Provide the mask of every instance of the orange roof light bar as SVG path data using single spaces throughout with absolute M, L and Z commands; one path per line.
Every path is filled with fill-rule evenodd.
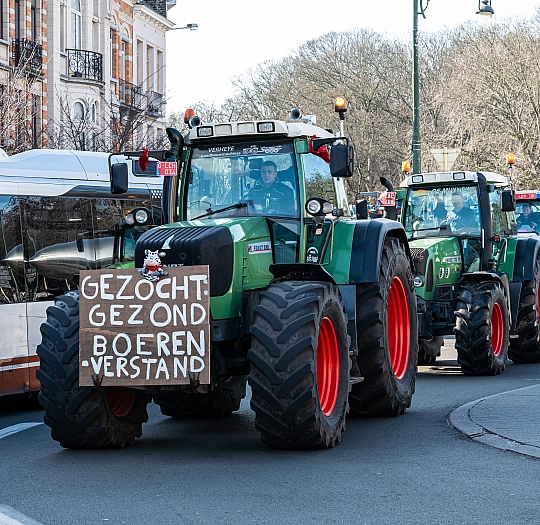
M 506 155 L 506 161 L 508 165 L 514 165 L 515 163 L 515 155 L 512 153 L 510 153 Z
M 335 99 L 335 103 L 334 108 L 335 106 L 335 112 L 342 113 L 346 112 L 347 110 L 347 102 L 345 98 L 341 96 L 340 96 Z

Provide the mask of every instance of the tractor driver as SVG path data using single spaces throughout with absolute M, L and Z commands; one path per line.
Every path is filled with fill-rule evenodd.
M 531 213 L 531 206 L 529 202 L 525 202 L 522 206 L 522 210 L 520 215 L 518 216 L 516 221 L 518 228 L 525 226 L 529 226 L 532 230 L 536 230 L 539 222 L 537 217 L 535 213 Z
M 257 180 L 249 192 L 247 198 L 253 201 L 254 206 L 261 206 L 265 213 L 274 214 L 282 214 L 291 215 L 295 213 L 294 198 L 294 191 L 279 180 L 277 169 L 277 165 L 272 161 L 265 161 L 260 168 L 260 179 Z
M 479 228 L 474 211 L 464 204 L 463 194 L 456 192 L 452 194 L 452 203 L 454 207 L 450 213 L 448 218 L 448 222 L 451 226 L 453 231 L 459 231 L 474 230 Z

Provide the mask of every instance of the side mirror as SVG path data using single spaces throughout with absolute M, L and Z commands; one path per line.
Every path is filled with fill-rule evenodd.
M 368 209 L 367 202 L 364 198 L 363 200 L 357 201 L 356 204 L 356 218 L 359 220 L 363 220 L 368 219 Z
M 331 150 L 330 157 L 330 169 L 332 177 L 347 178 L 352 177 L 354 170 L 354 152 L 353 147 L 347 144 L 348 145 L 334 145 Z
M 123 194 L 127 193 L 128 189 L 128 168 L 127 164 L 123 163 L 117 163 L 110 166 L 111 194 Z
M 501 211 L 506 212 L 516 211 L 516 196 L 514 190 L 503 190 L 501 193 Z

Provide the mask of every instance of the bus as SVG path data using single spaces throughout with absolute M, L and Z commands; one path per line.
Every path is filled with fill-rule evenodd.
M 40 326 L 46 319 L 46 309 L 54 303 L 54 298 L 78 287 L 78 275 L 81 270 L 128 264 L 133 261 L 135 242 L 140 234 L 160 221 L 161 211 L 162 178 L 157 174 L 156 163 L 152 161 L 144 173 L 135 159 L 105 153 L 53 150 L 31 150 L 0 160 L 0 395 L 31 394 L 41 388 L 35 374 L 40 362 L 35 350 L 41 341 Z M 129 189 L 124 195 L 113 195 L 110 188 L 109 157 L 111 163 L 127 162 Z

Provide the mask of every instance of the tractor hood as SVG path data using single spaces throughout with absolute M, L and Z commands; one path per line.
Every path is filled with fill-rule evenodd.
M 135 251 L 135 267 L 142 268 L 148 251 L 157 252 L 163 266 L 190 265 L 208 265 L 210 269 L 210 293 L 212 297 L 222 296 L 229 291 L 235 273 L 244 253 L 257 253 L 258 259 L 263 258 L 267 269 L 272 261 L 272 249 L 266 219 L 259 217 L 206 219 L 177 222 L 149 230 L 138 239 Z

